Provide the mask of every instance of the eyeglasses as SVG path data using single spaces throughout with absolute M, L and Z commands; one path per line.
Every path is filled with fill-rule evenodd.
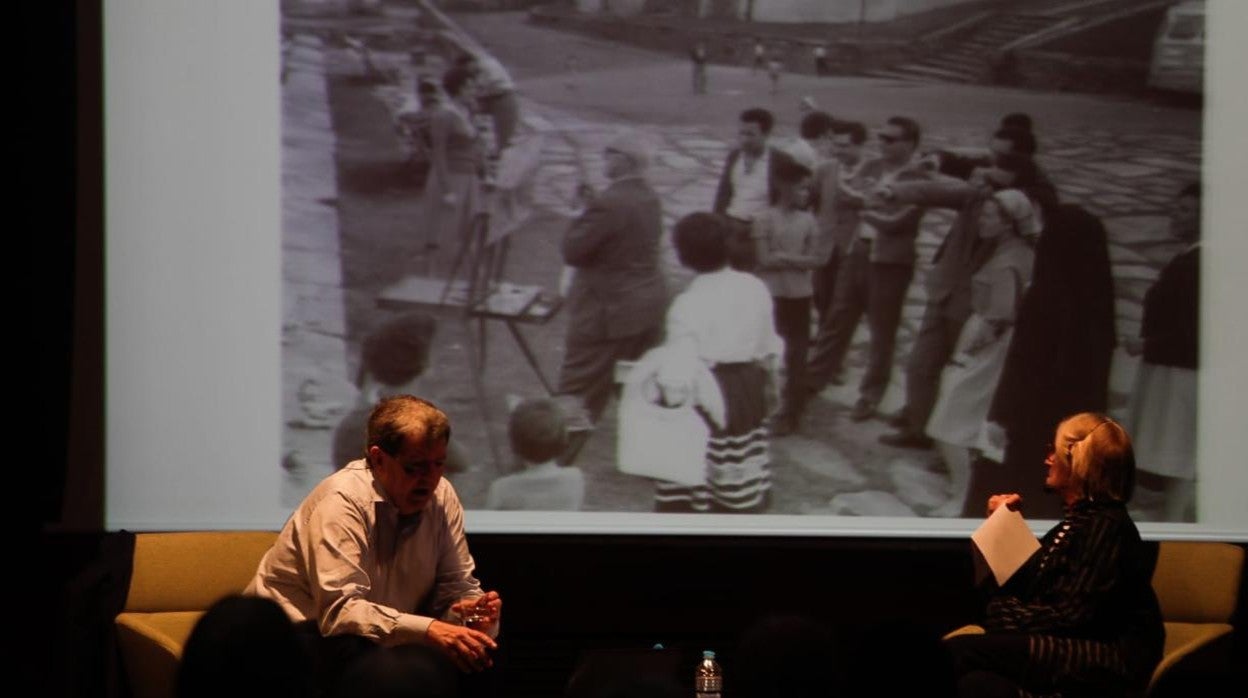
M 407 476 L 414 477 L 438 470 L 445 466 L 445 461 L 424 460 L 407 463 L 400 463 L 400 467 Z
M 1055 444 L 1051 442 L 1046 444 L 1045 455 L 1045 461 L 1049 460 L 1057 455 L 1057 450 Z M 1067 447 L 1065 454 L 1065 460 L 1069 463 L 1071 456 L 1070 447 Z

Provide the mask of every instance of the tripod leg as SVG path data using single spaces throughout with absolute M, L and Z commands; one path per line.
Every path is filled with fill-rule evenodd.
M 478 320 L 478 337 L 473 337 L 473 329 L 471 320 L 465 317 L 465 329 L 467 336 L 467 352 L 470 372 L 479 412 L 494 467 L 497 471 L 502 472 L 503 462 L 491 425 L 489 406 L 484 384 L 484 320 Z
M 511 320 L 505 323 L 529 364 L 533 369 L 548 394 L 555 395 L 555 390 L 545 375 L 536 357 L 524 336 L 516 325 Z
M 477 354 L 483 371 L 485 366 L 488 362 L 488 342 L 487 338 L 488 326 L 485 317 L 477 317 Z
M 463 231 L 459 247 L 447 276 L 446 283 L 438 303 L 445 304 L 450 294 L 455 280 L 459 274 L 461 268 L 467 263 L 468 267 L 467 292 L 467 301 L 470 306 L 475 299 L 475 284 L 478 271 L 479 261 L 478 256 L 481 250 L 481 243 L 487 224 L 485 214 L 479 214 L 474 217 L 468 231 Z

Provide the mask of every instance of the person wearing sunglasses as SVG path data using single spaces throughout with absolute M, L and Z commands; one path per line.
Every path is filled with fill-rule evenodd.
M 984 622 L 985 634 L 956 636 L 945 641 L 954 661 L 960 695 L 975 698 L 1024 695 L 1107 696 L 1141 695 L 1161 654 L 1165 636 L 1158 602 L 1151 585 L 1152 559 L 1127 509 L 1135 485 L 1136 469 L 1131 437 L 1119 423 L 1099 413 L 1078 413 L 1059 423 L 1044 462 L 1045 487 L 1064 504 L 1064 518 L 1042 538 L 1040 548 L 1005 583 L 991 590 Z M 1027 511 L 1027 502 L 1014 492 L 990 496 L 987 506 L 989 515 L 1001 506 Z
M 914 159 L 921 137 L 920 124 L 905 116 L 890 117 L 878 134 L 881 155 L 856 167 L 838 190 L 838 203 L 857 210 L 856 223 L 843 264 L 838 271 L 827 321 L 821 320 L 810 364 L 809 382 L 811 395 L 835 379 L 860 320 L 866 315 L 870 333 L 868 366 L 859 383 L 859 397 L 848 415 L 856 422 L 873 417 L 891 378 L 896 335 L 904 302 L 912 280 L 917 259 L 916 241 L 924 208 L 907 201 L 885 200 L 874 193 L 902 183 L 926 180 L 929 176 Z

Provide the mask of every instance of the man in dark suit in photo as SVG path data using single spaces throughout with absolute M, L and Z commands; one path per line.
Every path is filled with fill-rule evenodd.
M 642 135 L 629 132 L 612 140 L 605 148 L 605 173 L 611 184 L 601 193 L 595 193 L 586 185 L 581 188 L 588 205 L 565 234 L 561 248 L 565 264 L 573 271 L 565 293 L 568 311 L 568 325 L 564 354 L 556 393 L 579 396 L 591 420 L 597 421 L 611 396 L 616 361 L 636 359 L 659 340 L 668 298 L 659 266 L 659 254 L 662 229 L 660 199 L 644 177 L 650 159 L 649 148 Z

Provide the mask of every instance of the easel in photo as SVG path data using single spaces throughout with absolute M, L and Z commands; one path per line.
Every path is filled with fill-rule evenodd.
M 561 299 L 548 297 L 541 286 L 510 283 L 501 279 L 510 242 L 506 237 L 493 241 L 489 241 L 489 214 L 481 213 L 475 217 L 469 234 L 461 244 L 449 277 L 442 279 L 419 276 L 410 276 L 383 290 L 377 299 L 378 308 L 407 309 L 421 306 L 453 309 L 465 328 L 468 368 L 479 413 L 484 425 L 493 461 L 497 466 L 505 462 L 490 428 L 490 408 L 484 383 L 488 354 L 488 323 L 496 320 L 504 324 L 545 390 L 553 395 L 554 388 L 542 369 L 536 355 L 519 326 L 523 324 L 546 324 L 561 308 Z
M 420 307 L 451 308 L 464 325 L 467 342 L 466 358 L 476 400 L 494 463 L 501 467 L 504 461 L 490 426 L 490 407 L 484 384 L 488 353 L 488 325 L 491 320 L 503 323 L 546 392 L 553 397 L 556 389 L 547 377 L 520 326 L 524 324 L 543 325 L 557 314 L 562 305 L 561 299 L 547 295 L 540 285 L 517 284 L 503 280 L 510 240 L 510 232 L 516 228 L 513 204 L 506 198 L 517 190 L 512 185 L 530 175 L 541 141 L 527 145 L 529 159 L 523 161 L 518 171 L 500 173 L 498 185 L 489 192 L 490 209 L 476 214 L 456 253 L 446 278 L 417 275 L 410 276 L 383 290 L 377 298 L 377 307 L 393 309 Z M 557 400 L 568 414 L 570 431 L 581 429 L 583 408 L 559 396 Z M 510 219 L 492 229 L 496 217 Z

